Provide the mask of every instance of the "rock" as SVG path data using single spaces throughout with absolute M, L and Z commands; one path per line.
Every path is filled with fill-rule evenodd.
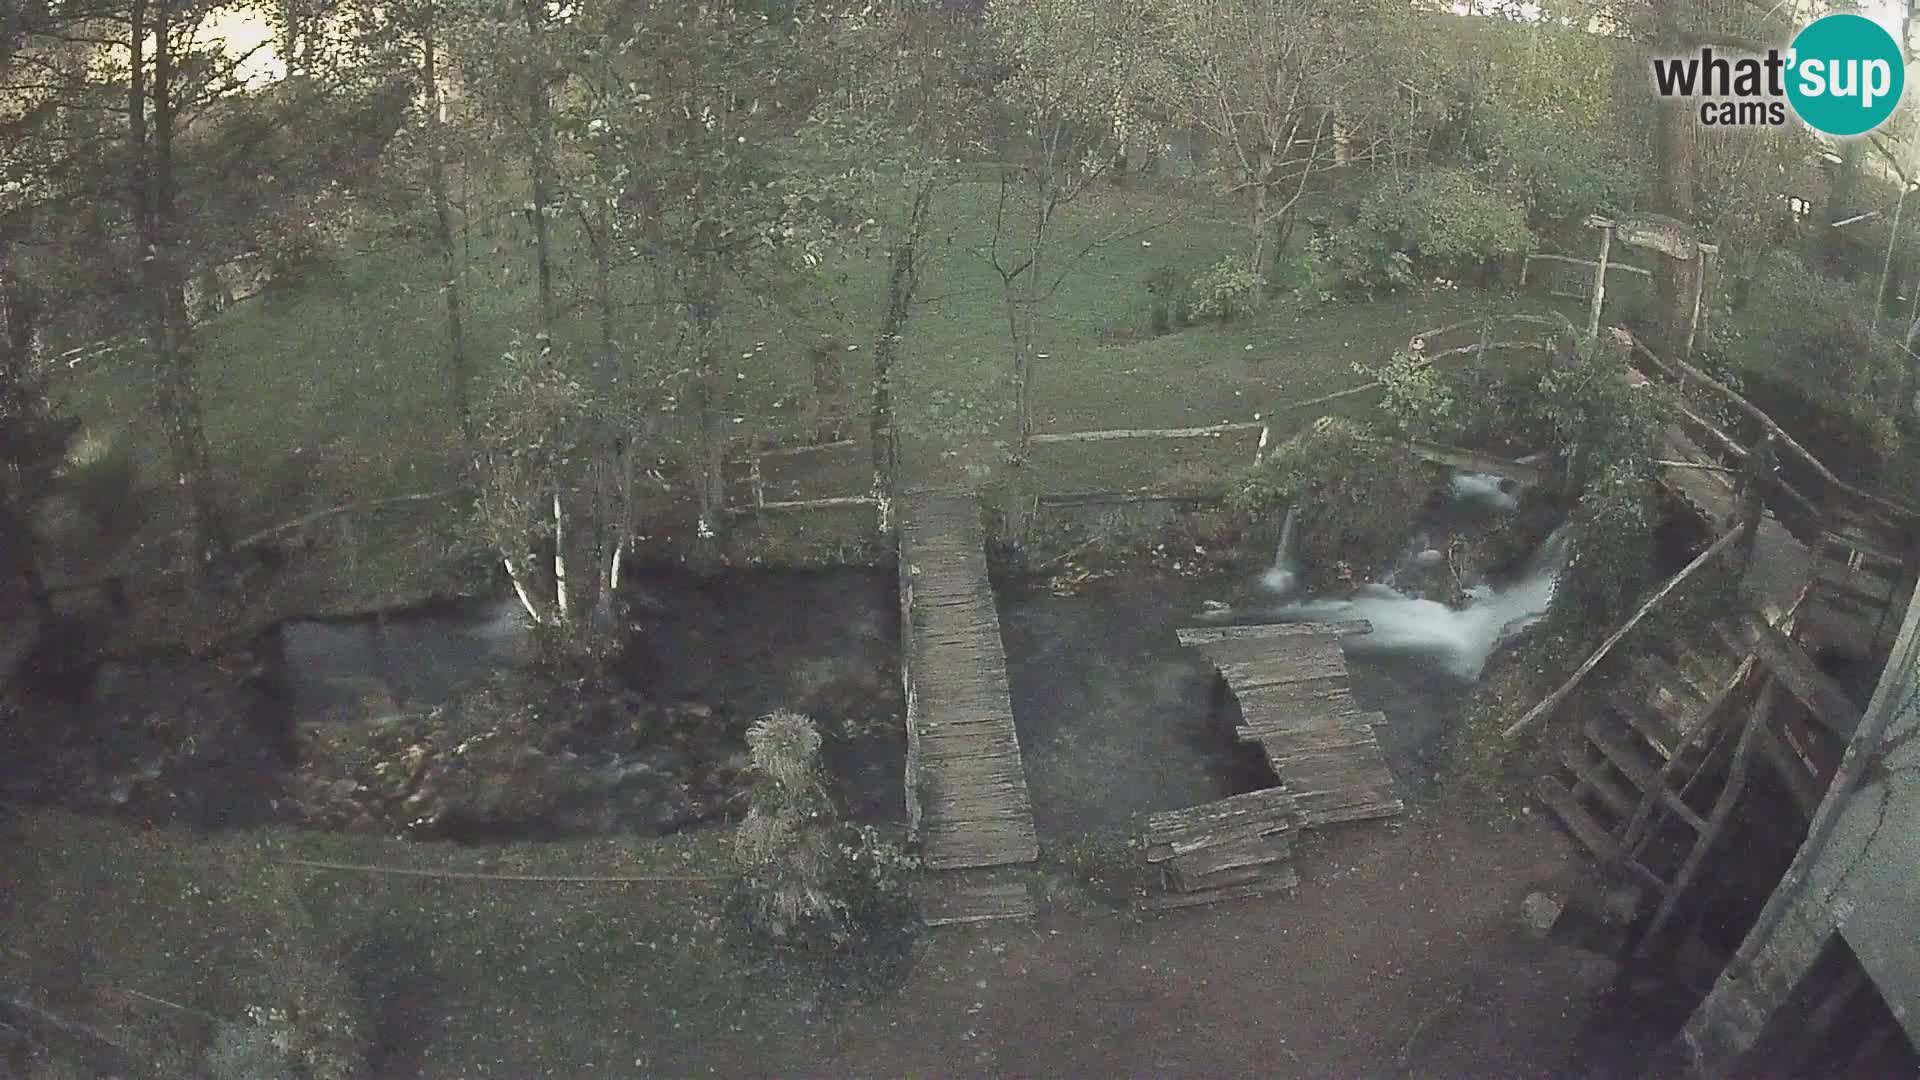
M 1642 898 L 1642 890 L 1630 885 L 1619 885 L 1607 890 L 1601 900 L 1600 911 L 1603 918 L 1612 923 L 1623 924 L 1631 923 L 1637 916 Z
M 1521 905 L 1522 917 L 1530 929 L 1543 936 L 1549 932 L 1557 921 L 1564 907 L 1563 901 L 1543 892 L 1532 892 L 1525 897 Z

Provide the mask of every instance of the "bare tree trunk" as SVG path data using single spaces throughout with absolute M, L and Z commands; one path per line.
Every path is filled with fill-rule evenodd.
M 1268 236 L 1267 212 L 1269 201 L 1269 194 L 1267 178 L 1272 168 L 1271 155 L 1264 151 L 1259 156 L 1256 167 L 1259 175 L 1249 178 L 1251 189 L 1251 215 L 1252 249 L 1249 254 L 1248 267 L 1254 274 L 1262 273 L 1266 267 Z
M 189 346 L 184 289 L 179 280 L 173 164 L 173 141 L 176 112 L 173 99 L 172 0 L 161 0 L 155 9 L 145 0 L 133 0 L 129 38 L 132 51 L 128 112 L 133 174 L 130 188 L 142 250 L 141 269 L 148 330 L 156 363 L 155 383 L 158 412 L 167 435 L 177 483 L 189 503 L 189 570 L 203 580 L 227 554 L 228 543 L 212 488 L 211 467 Z M 147 79 L 144 50 L 150 34 L 154 49 L 150 86 Z M 152 125 L 149 133 L 146 105 L 152 97 Z
M 39 543 L 33 532 L 31 518 L 39 487 L 36 481 L 43 449 L 37 445 L 37 422 L 43 415 L 31 368 L 34 333 L 40 305 L 30 289 L 13 277 L 4 257 L 0 255 L 0 453 L 0 548 L 0 573 L 10 572 L 25 586 L 36 614 L 46 623 L 53 617 L 51 600 L 39 568 Z
M 1694 219 L 1697 149 L 1694 117 L 1681 98 L 1659 100 L 1656 107 L 1657 166 L 1657 195 L 1663 212 L 1691 226 Z M 1660 333 L 1664 349 L 1676 354 L 1687 339 L 1696 268 L 1694 260 L 1662 257 L 1656 260 L 1656 292 L 1663 299 Z M 1655 49 L 1659 55 L 1681 55 L 1695 36 L 1694 0 L 1666 0 L 1655 8 Z
M 543 350 L 551 346 L 556 309 L 553 285 L 549 209 L 554 199 L 556 187 L 548 81 L 550 73 L 546 60 L 545 12 L 542 0 L 521 0 L 529 37 L 527 84 L 531 174 L 533 197 L 529 216 L 534 236 L 538 298 L 538 332 Z
M 693 339 L 693 393 L 695 410 L 700 429 L 700 460 L 697 472 L 699 528 L 702 540 L 717 536 L 724 503 L 723 469 L 727 440 L 720 398 L 715 338 L 720 273 L 716 255 L 702 253 L 693 274 L 693 295 L 688 306 Z
M 444 108 L 437 79 L 435 12 L 428 11 L 422 33 L 422 76 L 428 87 L 428 146 L 429 176 L 435 215 L 435 239 L 440 253 L 447 316 L 452 398 L 464 440 L 470 448 L 476 439 L 470 394 L 470 363 L 465 344 L 463 291 L 446 177 Z
M 917 187 L 904 233 L 894 242 L 889 262 L 887 304 L 874 345 L 871 390 L 870 436 L 876 496 L 891 491 L 897 482 L 898 463 L 894 435 L 894 413 L 892 399 L 892 376 L 906 325 L 911 315 L 919 278 L 919 268 L 916 257 L 928 224 L 934 188 L 930 180 Z

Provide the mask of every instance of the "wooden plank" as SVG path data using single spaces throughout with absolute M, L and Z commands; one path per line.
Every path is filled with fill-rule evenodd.
M 1850 739 L 1861 721 L 1861 710 L 1835 681 L 1824 673 L 1801 648 L 1774 628 L 1753 620 L 1753 627 L 1758 634 L 1758 647 L 1763 660 L 1782 685 L 1807 706 L 1812 716 L 1821 726 L 1845 739 Z
M 1296 870 L 1288 867 L 1258 881 L 1226 888 L 1193 893 L 1173 893 L 1151 897 L 1143 905 L 1152 910 L 1172 910 L 1259 897 L 1297 889 L 1300 879 Z
M 1194 841 L 1222 831 L 1243 828 L 1256 828 L 1265 832 L 1281 832 L 1293 827 L 1293 817 L 1297 809 L 1294 797 L 1286 788 L 1274 787 L 1243 794 L 1185 809 L 1154 814 L 1147 819 L 1146 838 L 1149 847 L 1189 845 Z
M 1171 860 L 1169 864 L 1172 871 L 1184 877 L 1198 879 L 1225 871 L 1258 866 L 1290 858 L 1292 849 L 1290 839 L 1284 833 L 1262 835 L 1191 852 Z
M 1592 792 L 1621 820 L 1631 815 L 1638 800 L 1605 774 L 1599 763 L 1583 756 L 1571 748 L 1562 748 L 1561 759 L 1568 769 L 1573 772 L 1579 782 L 1574 789 L 1576 799 L 1583 790 Z
M 1790 797 L 1803 820 L 1812 821 L 1823 796 L 1807 764 L 1787 742 L 1777 729 L 1768 727 L 1760 733 L 1760 750 L 1788 789 Z
M 1045 433 L 1031 435 L 1028 441 L 1032 444 L 1072 443 L 1156 438 L 1171 439 L 1216 437 L 1232 432 L 1257 430 L 1263 425 L 1258 421 L 1228 423 L 1203 427 L 1156 429 L 1116 429 L 1062 433 Z
M 1535 795 L 1563 822 L 1578 841 L 1602 861 L 1609 861 L 1615 856 L 1615 846 L 1609 833 L 1580 805 L 1569 789 L 1550 777 L 1539 777 L 1535 785 Z
M 1182 646 L 1196 646 L 1227 640 L 1279 638 L 1299 636 L 1315 636 L 1338 637 L 1370 633 L 1374 630 L 1370 621 L 1362 619 L 1331 622 L 1309 622 L 1216 627 L 1180 628 L 1175 631 Z
M 1470 472 L 1504 476 L 1524 485 L 1537 486 L 1544 482 L 1546 473 L 1540 466 L 1468 449 L 1416 439 L 1398 440 L 1415 456 L 1427 461 Z

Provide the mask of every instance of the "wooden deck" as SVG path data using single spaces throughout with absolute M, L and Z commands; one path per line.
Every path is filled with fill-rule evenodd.
M 1258 744 L 1295 806 L 1298 826 L 1306 827 L 1392 816 L 1404 811 L 1374 729 L 1385 714 L 1363 710 L 1352 697 L 1340 637 L 1372 631 L 1367 623 L 1288 624 L 1179 630 L 1181 644 L 1199 648 L 1217 666 L 1240 701 L 1244 723 L 1239 732 L 1241 740 Z
M 898 502 L 903 645 L 902 664 L 907 703 L 907 799 L 910 825 L 921 839 L 923 864 L 935 870 L 1029 863 L 1037 858 L 1037 843 L 1025 773 L 1012 714 L 1004 649 L 985 557 L 985 535 L 972 492 L 934 492 L 904 494 Z

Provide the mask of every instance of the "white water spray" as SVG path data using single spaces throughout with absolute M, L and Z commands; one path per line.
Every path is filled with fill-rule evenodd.
M 1408 596 L 1383 585 L 1364 585 L 1353 599 L 1292 604 L 1273 614 L 1282 621 L 1333 621 L 1365 618 L 1373 625 L 1373 633 L 1344 638 L 1344 646 L 1357 652 L 1404 653 L 1426 657 L 1463 682 L 1475 680 L 1498 645 L 1545 616 L 1568 555 L 1564 534 L 1558 530 L 1542 546 L 1521 578 L 1501 588 L 1482 586 L 1469 591 L 1467 605 L 1457 610 L 1435 601 Z
M 1494 474 L 1465 472 L 1455 472 L 1450 482 L 1455 497 L 1467 502 L 1475 502 L 1499 511 L 1509 511 L 1517 508 L 1520 503 L 1519 493 L 1510 480 Z
M 1292 551 L 1296 516 L 1296 509 L 1289 505 L 1283 524 L 1273 564 L 1261 577 L 1262 585 L 1270 591 L 1282 596 L 1291 594 L 1297 586 L 1298 580 L 1297 564 Z

